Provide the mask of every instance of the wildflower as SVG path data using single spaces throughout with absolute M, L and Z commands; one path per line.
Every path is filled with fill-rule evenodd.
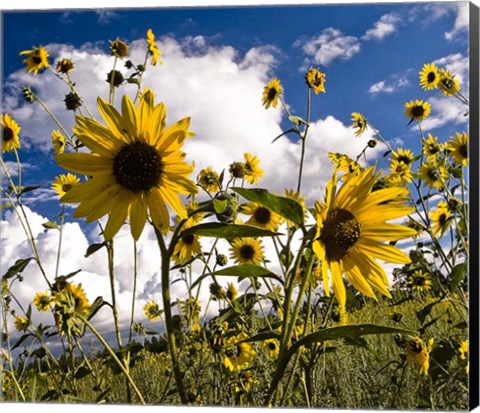
M 419 374 L 422 375 L 422 374 L 427 375 L 428 373 L 430 363 L 429 362 L 429 355 L 433 347 L 434 341 L 433 337 L 429 341 L 427 346 L 419 337 L 415 336 L 407 342 L 407 363 L 415 363 L 419 365 L 420 369 Z
M 209 287 L 209 290 L 213 300 L 225 299 L 226 295 L 226 293 L 222 287 L 217 283 L 211 283 Z
M 262 103 L 267 110 L 271 105 L 274 108 L 276 108 L 278 104 L 278 99 L 282 92 L 282 86 L 278 78 L 274 78 L 264 87 Z
M 409 101 L 411 102 L 406 103 L 405 108 L 405 115 L 409 118 L 411 118 L 411 122 L 414 121 L 420 121 L 428 117 L 431 111 L 431 107 L 429 103 L 422 100 Z
M 330 152 L 328 156 L 332 161 L 333 164 L 336 171 L 341 171 L 345 173 L 342 178 L 342 180 L 346 180 L 350 177 L 356 175 L 363 170 L 359 163 L 351 158 L 347 155 L 338 153 L 334 153 Z
M 229 167 L 229 171 L 232 177 L 242 179 L 244 179 L 246 174 L 245 169 L 245 164 L 240 162 L 233 162 Z
M 225 266 L 227 264 L 228 260 L 227 256 L 226 256 L 223 254 L 217 254 L 216 257 L 216 264 L 219 266 Z
M 318 95 L 321 92 L 325 93 L 325 79 L 326 75 L 318 70 L 314 68 L 310 68 L 306 74 L 305 78 L 307 86 L 312 89 L 313 89 L 314 93 Z
M 199 301 L 192 297 L 188 299 L 183 301 L 178 299 L 177 301 L 181 315 L 187 320 L 189 321 L 191 331 L 194 333 L 200 332 L 200 320 L 199 318 L 201 310 L 201 305 Z
M 448 142 L 447 147 L 449 155 L 451 156 L 456 163 L 465 167 L 468 165 L 468 136 L 466 132 L 460 133 L 457 132 L 455 137 L 451 135 L 451 141 Z
M 251 202 L 246 204 L 241 207 L 241 213 L 252 216 L 245 224 L 254 226 L 266 229 L 272 231 L 277 231 L 282 218 L 281 216 L 267 208 L 255 202 Z
M 194 135 L 188 130 L 190 119 L 186 117 L 165 129 L 166 110 L 164 104 L 154 105 L 153 94 L 149 91 L 143 94 L 137 109 L 129 97 L 124 95 L 121 114 L 101 98 L 98 99 L 99 111 L 107 124 L 108 128 L 93 119 L 78 116 L 74 131 L 79 140 L 93 153 L 63 154 L 55 156 L 59 165 L 76 173 L 93 176 L 93 178 L 73 188 L 64 197 L 62 201 L 72 203 L 81 202 L 73 216 L 78 217 L 84 216 L 89 223 L 109 213 L 109 218 L 104 231 L 105 238 L 110 241 L 125 221 L 129 216 L 132 236 L 138 241 L 146 222 L 148 211 L 155 227 L 162 231 L 168 230 L 170 221 L 166 203 L 183 219 L 188 216 L 178 194 L 193 194 L 197 192 L 195 184 L 188 178 L 194 167 L 184 161 L 185 154 L 180 150 L 185 138 Z
M 17 330 L 21 332 L 25 332 L 27 330 L 30 323 L 28 320 L 20 316 L 17 316 L 15 320 L 14 324 Z
M 448 210 L 452 212 L 455 212 L 459 210 L 461 205 L 462 205 L 462 201 L 457 198 L 453 197 L 451 197 L 448 199 L 447 206 Z
M 463 341 L 458 349 L 460 353 L 460 354 L 459 358 L 462 360 L 468 360 L 469 345 L 469 340 L 464 340 L 466 341 Z M 465 370 L 466 368 L 466 373 L 469 374 L 469 361 L 468 361 Z
M 351 114 L 352 118 L 352 124 L 353 128 L 356 128 L 357 130 L 355 133 L 356 136 L 359 136 L 364 133 L 368 124 L 367 120 L 364 116 L 359 113 L 354 112 Z
M 57 62 L 56 69 L 57 72 L 65 74 L 69 73 L 73 70 L 74 66 L 73 62 L 70 59 L 64 58 Z
M 21 148 L 19 137 L 19 133 L 21 128 L 13 118 L 8 114 L 2 114 L 0 117 L 1 132 L 2 142 L 2 152 L 8 152 L 12 151 L 16 148 Z
M 423 151 L 427 157 L 427 159 L 434 158 L 441 152 L 443 148 L 442 145 L 437 142 L 438 138 L 433 136 L 429 133 L 428 134 L 428 139 L 424 139 L 422 143 Z
M 418 173 L 420 174 L 420 178 L 424 181 L 423 186 L 428 186 L 435 189 L 440 190 L 444 187 L 446 179 L 447 181 L 449 177 L 448 171 L 443 165 L 439 165 L 436 159 L 431 159 L 421 164 L 419 168 Z
M 226 292 L 226 296 L 229 300 L 233 301 L 237 299 L 238 295 L 238 292 L 233 283 L 228 283 Z
M 280 348 L 278 340 L 274 339 L 268 339 L 263 342 L 263 347 L 267 355 L 270 359 L 277 359 L 279 354 Z
M 441 69 L 440 70 L 438 86 L 442 92 L 446 96 L 452 96 L 457 94 L 461 89 L 460 85 L 458 81 L 455 77 L 449 70 Z
M 30 87 L 25 87 L 22 89 L 22 93 L 24 98 L 26 102 L 31 103 L 35 100 L 36 97 Z
M 111 70 L 107 75 L 107 77 L 106 82 L 116 87 L 120 86 L 122 84 L 124 80 L 122 73 L 116 70 Z
M 197 178 L 198 183 L 206 192 L 211 193 L 217 192 L 220 190 L 219 183 L 219 174 L 211 169 L 212 168 L 208 167 L 201 170 Z
M 424 64 L 422 72 L 420 72 L 420 84 L 424 90 L 429 90 L 437 88 L 440 79 L 439 76 L 438 69 L 434 62 L 430 64 Z
M 34 297 L 33 302 L 33 303 L 39 311 L 45 312 L 49 309 L 51 308 L 52 300 L 52 299 L 48 293 L 49 292 L 37 292 Z
M 450 211 L 447 206 L 447 202 L 439 202 L 437 206 L 438 206 L 436 210 L 430 212 L 430 218 L 432 221 L 432 232 L 434 236 L 443 235 L 446 231 L 450 225 L 451 221 L 450 216 Z
M 244 154 L 245 163 L 243 164 L 245 173 L 245 178 L 248 183 L 253 184 L 258 184 L 259 180 L 263 175 L 263 170 L 258 167 L 260 160 L 256 156 L 249 153 Z
M 155 40 L 155 36 L 151 29 L 150 28 L 147 32 L 148 53 L 152 56 L 150 63 L 154 66 L 158 63 L 163 64 L 163 63 L 160 58 L 161 52 L 158 48 Z
M 160 309 L 159 304 L 154 301 L 147 301 L 143 307 L 144 313 L 148 320 L 153 321 L 158 321 L 162 312 Z
M 172 256 L 173 261 L 178 264 L 182 264 L 188 261 L 196 254 L 201 254 L 201 248 L 200 244 L 198 240 L 198 236 L 194 234 L 187 234 L 180 237 L 180 238 L 175 246 L 174 252 Z
M 56 177 L 52 184 L 51 188 L 61 197 L 62 197 L 75 186 L 80 183 L 80 178 L 75 175 L 69 173 L 67 174 L 62 174 Z
M 48 60 L 49 55 L 48 51 L 42 47 L 35 47 L 31 50 L 25 50 L 19 53 L 19 55 L 25 55 L 29 56 L 22 62 L 27 64 L 27 73 L 33 72 L 35 76 L 39 73 L 37 72 L 50 66 Z
M 410 167 L 402 161 L 398 161 L 397 159 L 392 159 L 390 162 L 390 167 L 391 175 L 388 176 L 389 181 L 396 184 L 400 184 L 410 182 L 412 181 L 411 171 Z
M 76 93 L 74 92 L 70 92 L 70 93 L 66 95 L 64 100 L 67 110 L 71 110 L 74 111 L 79 108 L 80 108 L 82 104 L 80 96 Z
M 376 139 L 372 139 L 367 142 L 367 146 L 370 148 L 375 148 L 377 146 L 378 142 Z
M 410 259 L 406 254 L 393 246 L 380 241 L 395 241 L 415 235 L 416 231 L 400 225 L 388 223 L 385 221 L 402 217 L 412 212 L 413 208 L 401 203 L 409 193 L 405 187 L 384 188 L 372 192 L 373 187 L 379 176 L 372 167 L 347 179 L 340 189 L 337 189 L 336 172 L 327 185 L 325 203 L 315 202 L 315 215 L 317 227 L 313 248 L 321 263 L 321 269 L 326 295 L 330 294 L 330 272 L 334 293 L 338 302 L 341 315 L 345 312 L 346 292 L 342 274 L 344 274 L 352 286 L 366 296 L 376 298 L 373 289 L 388 297 L 392 297 L 387 288 L 389 284 L 385 271 L 375 258 L 394 263 L 409 263 Z
M 413 291 L 423 292 L 431 289 L 432 281 L 429 273 L 425 273 L 421 270 L 416 270 L 408 279 L 408 283 Z
M 389 314 L 389 318 L 398 323 L 402 320 L 403 316 L 401 313 L 395 311 L 391 311 Z
M 55 129 L 52 133 L 52 143 L 54 150 L 55 154 L 60 154 L 64 152 L 65 148 L 66 142 L 65 138 L 60 131 L 56 130 Z
M 65 287 L 62 292 L 72 299 L 74 303 L 74 311 L 82 315 L 87 315 L 90 309 L 90 305 L 85 292 L 82 287 L 81 283 L 77 285 L 67 282 Z
M 117 38 L 116 40 L 111 42 L 110 44 L 110 48 L 112 55 L 121 58 L 128 56 L 128 45 L 124 42 L 120 40 Z
M 237 263 L 244 264 L 246 263 L 259 264 L 263 261 L 263 247 L 259 239 L 249 238 L 241 238 L 233 241 L 230 250 L 231 254 L 231 258 Z
M 245 339 L 249 337 L 244 333 L 240 333 L 239 335 L 231 337 L 225 341 L 225 346 L 226 348 L 223 363 L 226 368 L 232 372 L 237 372 L 246 369 L 251 361 L 254 357 L 256 353 L 250 344 L 245 342 L 240 342 Z
M 393 158 L 399 162 L 403 162 L 405 165 L 409 166 L 414 162 L 415 158 L 414 154 L 411 150 L 407 149 L 398 148 L 397 151 L 392 151 L 392 154 Z

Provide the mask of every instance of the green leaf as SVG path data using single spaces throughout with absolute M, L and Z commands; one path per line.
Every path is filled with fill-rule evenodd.
M 256 202 L 287 219 L 299 225 L 303 225 L 304 221 L 304 211 L 301 205 L 293 199 L 282 197 L 271 194 L 268 190 L 257 188 L 250 189 L 235 187 L 231 189 L 236 192 L 248 200 Z
M 273 278 L 281 282 L 283 281 L 276 275 L 270 271 L 260 266 L 253 264 L 244 264 L 240 265 L 228 267 L 211 273 L 204 274 L 195 281 L 190 288 L 194 288 L 200 281 L 209 276 L 231 276 L 240 277 L 240 280 L 250 277 L 258 277 L 262 278 L 264 277 Z
M 298 116 L 297 116 L 292 115 L 287 118 L 296 126 L 297 126 L 301 124 L 309 125 L 309 123 L 302 118 Z
M 11 349 L 12 350 L 13 350 L 19 347 L 31 334 L 29 333 L 22 335 L 19 339 Z
M 42 223 L 42 226 L 47 229 L 59 229 L 57 230 L 61 229 L 59 228 L 57 223 L 53 221 L 47 221 L 49 222 Z
M 81 379 L 88 376 L 88 375 L 92 373 L 92 371 L 88 368 L 84 366 L 80 366 L 75 373 L 74 377 L 76 378 L 74 379 Z
M 466 274 L 467 270 L 467 264 L 465 261 L 464 263 L 458 264 L 453 268 L 450 276 L 451 278 L 450 287 L 452 292 L 455 292 L 458 287 L 463 280 Z
M 25 193 L 30 192 L 40 187 L 40 185 L 35 185 L 37 186 L 33 186 L 23 187 L 19 193 L 18 196 L 19 197 Z
M 22 259 L 18 259 L 13 266 L 10 267 L 7 272 L 3 275 L 2 279 L 4 280 L 9 279 L 20 273 L 25 269 L 28 264 L 35 257 L 28 257 L 30 258 Z
M 221 199 L 214 199 L 213 201 L 213 205 L 214 209 L 217 214 L 220 214 L 224 212 L 228 204 L 228 203 L 227 199 L 219 200 Z
M 264 341 L 268 339 L 276 339 L 281 340 L 282 337 L 280 333 L 276 332 L 268 331 L 267 332 L 263 332 L 258 334 L 254 336 L 241 341 L 242 342 L 247 342 Z
M 363 348 L 372 353 L 378 361 L 382 361 L 382 360 L 377 351 L 362 337 L 356 337 L 354 338 L 349 337 L 345 338 L 345 343 L 349 345 L 355 345 Z
M 208 237 L 212 237 L 228 239 L 247 237 L 273 236 L 278 234 L 277 233 L 248 225 L 238 225 L 219 223 L 204 223 L 188 228 L 181 233 L 181 236 L 192 234 Z
M 297 134 L 299 135 L 298 131 L 296 129 L 292 128 L 282 133 L 275 138 L 271 143 L 273 143 L 277 140 L 283 136 L 287 135 L 288 133 L 292 133 L 292 132 Z
M 107 243 L 105 240 L 104 242 L 100 243 L 91 244 L 87 249 L 85 256 L 86 257 L 88 257 L 96 252 L 108 244 Z
M 436 301 L 429 304 L 417 312 L 416 315 L 420 322 L 423 324 L 426 318 L 431 312 L 434 306 L 438 304 L 439 302 L 440 301 Z

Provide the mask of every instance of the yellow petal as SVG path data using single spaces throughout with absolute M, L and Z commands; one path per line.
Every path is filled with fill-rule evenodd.
M 167 188 L 163 187 L 159 187 L 158 190 L 161 196 L 169 205 L 181 219 L 187 218 L 187 213 L 184 206 L 177 193 Z
M 55 156 L 55 159 L 61 167 L 75 173 L 92 176 L 108 174 L 112 174 L 112 160 L 104 157 L 84 153 L 72 154 L 60 154 Z
M 111 240 L 117 233 L 126 220 L 128 215 L 129 205 L 130 203 L 128 199 L 125 199 L 120 202 L 116 202 L 110 213 L 108 221 L 106 226 L 104 230 L 104 236 L 106 240 Z
M 111 175 L 99 175 L 78 185 L 73 186 L 66 194 L 62 196 L 61 201 L 71 203 L 76 202 L 80 202 L 89 197 L 91 193 L 102 193 L 112 186 L 116 184 L 115 178 Z
M 91 150 L 105 157 L 109 158 L 113 157 L 119 143 L 118 139 L 114 137 L 110 131 L 102 125 L 93 119 L 78 116 L 76 119 L 77 125 L 73 130 L 79 139 Z
M 135 137 L 137 134 L 137 128 L 136 121 L 137 119 L 135 106 L 131 100 L 127 95 L 124 95 L 122 101 L 122 110 L 123 124 L 127 127 L 128 135 Z
M 403 217 L 413 212 L 415 208 L 405 205 L 391 204 L 383 204 L 364 211 L 356 215 L 356 220 L 362 224 L 375 224 L 380 222 L 384 222 L 389 220 Z
M 385 223 L 365 226 L 367 225 L 362 226 L 361 231 L 361 236 L 366 238 L 370 238 L 376 240 L 382 240 L 397 241 L 406 238 L 412 237 L 417 235 L 417 231 L 411 228 L 396 224 L 391 224 Z
M 408 255 L 401 251 L 397 248 L 387 244 L 384 244 L 380 242 L 363 238 L 361 238 L 356 245 L 356 248 L 366 254 L 388 262 L 403 264 L 412 262 Z
M 160 230 L 163 230 L 170 225 L 169 218 L 169 214 L 165 204 L 165 202 L 158 190 L 153 189 L 149 194 L 147 198 L 147 203 L 150 213 L 151 218 L 155 226 Z
M 346 291 L 344 283 L 342 277 L 342 271 L 340 262 L 336 261 L 332 261 L 328 264 L 330 264 L 330 268 L 332 275 L 332 286 L 334 291 L 335 297 L 336 297 L 340 307 L 344 309 L 346 302 Z
M 349 256 L 343 259 L 343 267 L 347 278 L 350 282 L 354 288 L 355 288 L 364 295 L 372 298 L 377 299 L 374 293 L 366 279 L 362 274 L 356 264 L 356 260 Z
M 142 196 L 137 196 L 131 205 L 130 212 L 130 217 L 131 233 L 134 239 L 138 240 L 144 228 L 147 218 L 147 206 L 145 201 Z
M 129 135 L 128 132 L 130 128 L 115 108 L 99 97 L 97 100 L 99 112 L 107 124 L 109 128 L 114 134 L 117 138 L 123 141 L 127 142 L 131 142 L 135 137 L 135 135 Z

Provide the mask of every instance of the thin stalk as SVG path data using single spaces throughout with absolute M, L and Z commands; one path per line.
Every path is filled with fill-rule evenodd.
M 119 349 L 123 348 L 122 347 L 122 343 L 119 325 L 117 305 L 116 304 L 115 284 L 114 273 L 114 255 L 113 240 L 107 242 L 108 267 L 110 285 L 112 304 L 112 310 L 114 319 L 114 323 L 117 341 Z
M 310 122 L 311 110 L 311 90 L 312 89 L 308 88 L 307 99 L 307 120 L 305 128 L 304 133 L 301 137 L 302 142 L 301 143 L 301 155 L 299 169 L 298 182 L 297 187 L 297 191 L 300 191 L 301 187 L 302 174 L 305 154 L 306 144 L 306 140 L 308 132 Z
M 64 218 L 65 206 L 66 205 L 62 204 L 62 211 L 60 216 L 61 222 L 60 221 L 59 236 L 59 240 L 57 254 L 56 265 L 55 274 L 55 278 L 59 277 L 58 276 L 59 271 L 60 259 L 62 244 L 63 232 Z
M 134 245 L 133 243 L 134 251 L 134 263 L 133 286 L 132 301 L 131 318 L 129 332 L 129 336 L 128 343 L 130 344 L 133 334 L 134 316 L 136 292 L 137 285 L 138 267 L 137 247 L 137 243 L 134 239 Z

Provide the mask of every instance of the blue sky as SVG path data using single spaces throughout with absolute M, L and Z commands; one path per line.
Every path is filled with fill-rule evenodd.
M 356 138 L 350 124 L 351 112 L 363 113 L 393 146 L 419 150 L 420 135 L 403 114 L 405 102 L 415 99 L 428 100 L 432 105 L 432 115 L 424 122 L 425 130 L 445 142 L 453 133 L 467 130 L 468 118 L 463 116 L 465 109 L 453 98 L 444 98 L 437 92 L 423 91 L 418 84 L 418 74 L 424 63 L 436 62 L 456 74 L 464 91 L 468 91 L 468 2 L 311 5 L 247 7 L 143 9 L 105 9 L 97 11 L 3 11 L 3 107 L 22 127 L 20 157 L 25 164 L 24 185 L 43 185 L 26 200 L 47 265 L 54 264 L 56 234 L 44 233 L 41 224 L 60 212 L 58 201 L 49 187 L 56 174 L 61 172 L 52 159 L 50 133 L 57 127 L 38 105 L 27 105 L 22 101 L 20 89 L 29 83 L 69 129 L 75 124 L 71 113 L 64 110 L 62 100 L 67 91 L 50 73 L 27 75 L 19 52 L 41 44 L 49 50 L 51 64 L 63 57 L 71 57 L 76 66 L 72 76 L 89 106 L 94 109 L 96 96 L 108 97 L 108 86 L 104 79 L 114 63 L 108 51 L 109 41 L 118 38 L 129 43 L 133 57 L 139 62 L 144 56 L 146 31 L 151 27 L 163 54 L 164 65 L 149 68 L 144 80 L 167 105 L 169 124 L 190 114 L 196 137 L 185 146 L 189 161 L 194 160 L 198 170 L 209 165 L 220 170 L 235 160 L 242 160 L 244 151 L 257 154 L 266 173 L 261 185 L 282 193 L 285 187 L 294 187 L 299 155 L 299 143 L 283 138 L 271 146 L 272 139 L 288 126 L 283 110 L 265 110 L 261 105 L 262 87 L 274 76 L 282 81 L 285 99 L 294 115 L 305 116 L 306 97 L 305 70 L 313 66 L 326 73 L 326 93 L 312 98 L 312 126 L 308 141 L 303 190 L 310 204 L 321 198 L 325 182 L 331 176 L 331 166 L 327 158 L 328 151 L 342 151 L 354 157 L 362 150 L 372 133 Z M 108 290 L 103 284 L 91 285 L 92 276 L 100 275 L 105 263 L 101 256 L 86 260 L 82 256 L 89 242 L 99 240 L 96 227 L 71 222 L 72 207 L 68 207 L 64 242 L 65 256 L 64 273 L 83 267 L 85 275 L 79 275 L 92 299 Z M 19 227 L 13 215 L 8 212 L 2 214 L 3 268 L 22 252 L 28 253 L 25 241 L 18 235 Z M 140 300 L 154 299 L 159 295 L 158 264 L 154 259 L 145 269 L 140 285 Z M 129 303 L 131 263 L 119 263 L 119 293 Z M 145 233 L 141 240 L 142 253 L 146 259 L 151 256 L 151 234 Z M 22 292 L 27 299 L 43 286 L 33 281 Z M 126 85 L 117 90 L 117 96 L 135 93 L 134 87 Z M 371 161 L 379 158 L 386 148 L 381 145 L 371 152 Z M 121 236 L 120 245 L 132 243 L 128 236 Z M 14 158 L 7 153 L 4 158 L 10 167 Z

